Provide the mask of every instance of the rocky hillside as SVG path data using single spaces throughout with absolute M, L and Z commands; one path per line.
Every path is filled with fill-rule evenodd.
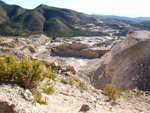
M 42 4 L 32 10 L 28 10 L 16 5 L 10 5 L 3 2 L 1 2 L 0 5 L 1 12 L 0 13 L 0 34 L 3 35 L 26 35 L 40 33 L 44 33 L 50 36 L 71 36 L 85 34 L 87 33 L 92 35 L 94 33 L 86 32 L 78 32 L 75 28 L 75 26 L 80 25 L 84 25 L 87 23 L 96 23 L 100 20 L 95 17 L 92 17 L 92 16 L 77 12 L 72 10 L 59 8 L 47 6 Z M 102 33 L 97 33 L 97 35 L 100 35 Z
M 11 5 L 7 4 L 4 2 L 0 1 L 0 11 L 1 9 L 0 14 L 0 24 L 2 24 L 4 22 L 9 20 L 22 14 L 27 10 L 19 6 L 15 5 Z
M 28 10 L 16 5 L 10 5 L 3 2 L 0 2 L 0 11 L 1 9 L 0 16 L 0 33 L 1 35 L 10 36 L 14 36 L 25 35 L 25 36 L 33 34 L 45 34 L 49 36 L 58 36 L 62 37 L 67 36 L 99 36 L 110 35 L 107 33 L 120 33 L 117 35 L 125 35 L 125 33 L 133 27 L 129 24 L 112 19 L 104 19 L 95 17 L 85 14 L 68 9 L 53 7 L 42 4 L 35 8 L 36 9 Z
M 57 47 L 52 47 L 51 49 L 53 52 L 54 53 L 58 55 L 68 56 L 77 57 L 92 58 L 99 58 L 109 51 L 110 49 L 111 48 L 100 47 L 94 48 L 91 46 L 85 44 L 79 43 L 74 43 L 70 44 L 64 44 Z
M 43 62 L 45 68 L 51 65 L 54 68 L 49 68 L 58 76 L 55 78 L 50 80 L 47 78 L 41 79 L 41 81 L 37 82 L 36 89 L 29 87 L 25 87 L 30 89 L 25 89 L 19 84 L 11 83 L 15 80 L 18 79 L 14 73 L 13 76 L 15 79 L 8 80 L 4 82 L 3 80 L 10 76 L 5 76 L 2 80 L 3 74 L 10 75 L 9 72 L 13 72 L 19 74 L 12 70 L 17 62 L 18 69 L 22 65 L 18 66 L 19 62 L 18 61 L 11 63 L 5 73 L 0 73 L 0 113 L 67 113 L 139 113 L 143 112 L 145 113 L 149 113 L 150 109 L 150 91 L 142 91 L 138 89 L 149 90 L 147 86 L 148 86 L 149 74 L 147 70 L 149 69 L 148 61 L 149 47 L 149 37 L 150 33 L 147 31 L 132 31 L 127 34 L 125 39 L 121 42 L 116 43 L 110 51 L 100 58 L 90 59 L 80 59 L 73 57 L 70 58 L 75 60 L 72 66 L 69 58 L 65 60 L 65 58 L 56 56 L 50 56 L 52 50 L 49 46 L 49 38 L 44 35 L 33 35 L 26 38 L 18 38 L 20 39 L 9 37 L 5 38 L 4 36 L 0 38 L 1 43 L 0 48 L 0 54 L 5 54 L 9 53 L 14 55 L 14 57 L 19 59 L 30 58 L 34 62 L 36 61 Z M 65 49 L 69 51 L 78 52 L 83 49 L 92 49 L 88 45 L 77 43 L 71 44 L 65 44 L 61 46 L 55 46 L 58 51 Z M 115 84 L 118 89 L 130 88 L 125 90 L 119 90 L 115 89 L 116 93 L 112 95 L 116 97 L 114 101 L 112 97 L 108 96 L 101 89 L 105 87 L 107 83 L 110 84 L 110 83 Z M 4 55 L 1 58 L 0 66 L 5 66 L 7 65 L 1 65 L 10 60 L 5 60 L 5 62 L 2 62 L 4 59 L 9 58 Z M 75 65 L 81 65 L 85 68 L 80 68 L 76 71 Z M 41 70 L 41 66 L 35 65 L 33 71 L 37 69 Z M 38 77 L 37 74 L 44 71 L 37 71 L 39 72 L 33 75 Z M 51 58 L 56 60 L 50 63 Z M 139 89 L 132 87 L 136 85 Z M 0 70 L 3 72 L 5 67 Z M 25 83 L 29 80 L 27 79 L 24 83 Z M 47 60 L 42 58 L 46 57 Z M 17 83 L 22 83 L 21 82 L 15 82 Z M 135 76 L 131 76 L 135 74 Z M 140 84 L 142 81 L 142 85 Z M 96 88 L 92 87 L 95 86 Z M 94 52 L 94 46 L 93 49 Z
M 89 71 L 84 70 L 83 72 L 87 72 L 85 73 L 89 75 L 90 82 L 93 83 L 96 88 L 104 89 L 103 88 L 108 84 L 115 84 L 115 86 L 119 89 L 132 89 L 136 87 L 142 90 L 150 91 L 150 85 L 149 83 L 150 79 L 149 66 L 150 66 L 149 62 L 150 49 L 149 51 L 150 45 L 150 32 L 148 31 L 129 31 L 126 37 L 123 41 L 116 44 L 112 49 L 112 50 L 102 57 L 95 66 L 93 66 L 86 70 L 88 70 Z

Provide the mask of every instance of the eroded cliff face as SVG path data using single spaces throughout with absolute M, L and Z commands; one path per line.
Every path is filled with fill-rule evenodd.
M 110 48 L 98 47 L 100 48 L 94 48 L 86 44 L 78 43 L 74 43 L 70 44 L 64 44 L 57 47 L 55 47 L 51 48 L 53 52 L 57 54 L 58 55 L 70 56 L 74 57 L 78 57 L 93 58 L 99 58 L 110 50 Z
M 108 84 L 114 84 L 119 89 L 132 89 L 136 87 L 143 90 L 150 90 L 150 70 L 149 72 L 150 66 L 150 32 L 148 31 L 129 31 L 124 40 L 120 43 L 114 46 L 113 49 L 104 56 L 105 58 L 102 59 L 99 66 L 98 67 L 94 67 L 96 68 L 94 72 L 93 71 L 89 78 L 92 84 L 97 88 L 103 89 Z

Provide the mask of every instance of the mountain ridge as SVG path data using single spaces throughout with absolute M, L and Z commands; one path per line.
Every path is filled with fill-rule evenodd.
M 106 33 L 93 33 L 86 31 L 83 32 L 81 31 L 76 30 L 75 27 L 77 25 L 81 25 L 85 24 L 89 22 L 93 22 L 92 23 L 96 22 L 96 19 L 92 19 L 96 17 L 94 17 L 68 9 L 60 8 L 53 7 L 42 4 L 31 10 L 25 9 L 17 5 L 9 5 L 4 3 L 0 3 L 1 12 L 0 15 L 2 15 L 0 18 L 0 34 L 3 35 L 21 35 L 25 34 L 26 35 L 44 33 L 50 36 L 72 36 L 85 35 L 87 34 L 92 36 L 93 35 L 102 35 Z
M 123 16 L 109 15 L 104 15 L 92 14 L 91 16 L 105 18 L 118 19 L 125 20 L 129 20 L 134 22 L 139 23 L 146 21 L 150 21 L 150 17 L 132 17 L 134 18 L 130 17 Z
M 34 34 L 45 34 L 48 36 L 68 37 L 73 36 L 98 36 L 111 35 L 112 30 L 114 32 L 119 32 L 118 36 L 119 35 L 125 35 L 128 30 L 140 28 L 149 29 L 149 28 L 146 24 L 146 23 L 141 24 L 129 22 L 129 21 L 110 19 L 106 19 L 95 17 L 79 12 L 70 9 L 60 8 L 54 7 L 43 4 L 41 4 L 35 8 L 30 10 L 29 9 L 25 9 L 17 5 L 11 5 L 1 2 L 0 5 L 0 11 L 1 9 L 0 16 L 0 35 L 11 36 L 28 36 Z M 141 26 L 145 25 L 145 27 Z M 112 34 L 116 35 L 116 33 Z

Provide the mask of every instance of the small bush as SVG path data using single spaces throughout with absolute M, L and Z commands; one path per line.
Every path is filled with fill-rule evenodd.
M 49 67 L 52 69 L 50 70 L 54 70 L 55 66 L 56 67 L 54 63 L 50 63 L 46 66 Z
M 118 92 L 118 97 L 120 98 L 122 95 L 123 92 L 124 91 L 120 90 Z
M 44 93 L 49 94 L 53 94 L 57 91 L 56 90 L 54 86 L 53 82 L 47 81 L 47 83 L 45 85 Z
M 74 86 L 74 80 L 72 76 L 68 76 L 67 81 L 68 79 L 69 84 L 72 86 Z
M 117 92 L 118 94 L 118 91 L 115 86 L 116 85 L 111 84 L 107 84 L 107 86 L 104 90 L 103 93 L 108 96 L 110 100 L 112 100 L 116 101 L 118 97 Z
M 35 98 L 34 100 L 40 104 L 44 104 L 48 105 L 49 103 L 49 99 L 47 98 L 43 99 L 42 96 L 42 94 L 37 94 L 36 93 Z
M 133 97 L 133 93 L 128 89 L 127 89 L 124 91 L 126 95 L 125 94 L 125 98 L 132 98 Z
M 77 82 L 81 81 L 80 80 L 78 77 L 76 77 L 73 79 Z
M 55 35 L 52 39 L 52 40 L 56 40 L 57 39 Z
M 97 93 L 97 90 L 95 89 L 91 89 L 92 94 L 93 93 Z
M 141 90 L 137 89 L 136 92 L 136 93 L 139 97 L 141 94 Z
M 16 41 L 18 41 L 18 38 L 15 38 Z
M 13 55 L 7 54 L 9 55 L 1 55 L 0 58 L 0 81 L 5 82 L 10 81 L 16 83 L 18 83 L 26 88 L 30 89 L 32 88 L 36 88 L 39 82 L 40 81 L 44 79 L 46 77 L 52 79 L 56 78 L 57 77 L 50 69 L 45 67 L 45 66 L 42 62 L 38 61 L 33 61 L 27 58 L 26 58 L 23 60 L 22 58 L 21 61 L 18 61 L 18 59 L 15 59 Z
M 16 80 L 17 73 L 16 73 L 19 67 L 19 63 L 17 58 L 16 60 L 13 55 L 7 54 L 9 55 L 1 55 L 0 58 L 1 56 L 0 61 L 0 81 L 4 81 L 5 82 L 13 80 L 12 79 Z
M 52 72 L 52 67 L 51 66 L 49 67 L 44 69 L 45 71 L 44 72 L 44 76 L 50 79 L 54 80 L 57 76 L 56 74 Z
M 79 85 L 77 87 L 82 90 L 85 90 L 87 87 L 86 82 L 85 84 L 85 80 L 84 82 L 79 82 Z

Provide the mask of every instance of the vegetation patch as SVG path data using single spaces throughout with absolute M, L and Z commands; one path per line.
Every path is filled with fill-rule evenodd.
M 45 66 L 42 62 L 38 61 L 34 61 L 27 58 L 23 59 L 22 58 L 20 62 L 18 59 L 14 58 L 14 56 L 9 54 L 7 55 L 4 54 L 0 56 L 0 81 L 3 82 L 7 82 L 11 81 L 11 82 L 20 84 L 21 85 L 26 89 L 27 88 L 29 89 L 36 88 L 39 82 L 43 80 L 44 78 L 48 78 L 53 80 L 53 79 L 57 77 L 50 69 L 45 67 Z
M 107 86 L 104 90 L 103 92 L 105 96 L 106 94 L 108 96 L 110 100 L 116 101 L 118 97 L 117 92 L 118 94 L 118 91 L 115 86 L 116 85 L 111 84 L 107 84 Z
M 136 88 L 136 93 L 139 97 L 141 94 L 141 90 L 137 89 Z
M 127 89 L 124 91 L 126 95 L 125 94 L 125 98 L 132 98 L 133 97 L 133 93 L 128 89 Z
M 43 98 L 42 94 L 36 94 L 34 100 L 40 104 L 44 104 L 48 105 L 49 103 L 49 99 L 47 98 L 43 99 L 42 96 Z
M 74 80 L 72 76 L 68 76 L 67 81 L 68 79 L 69 84 L 72 86 L 74 86 Z
M 81 90 L 86 90 L 87 88 L 87 84 L 84 82 L 86 81 L 82 82 L 79 82 L 79 85 L 78 83 L 77 88 L 79 88 Z
M 79 82 L 81 80 L 77 77 L 74 78 L 75 82 Z
M 46 84 L 45 83 L 45 87 L 43 91 L 45 92 L 43 93 L 50 94 L 54 94 L 56 91 L 54 84 L 54 83 L 48 80 Z

